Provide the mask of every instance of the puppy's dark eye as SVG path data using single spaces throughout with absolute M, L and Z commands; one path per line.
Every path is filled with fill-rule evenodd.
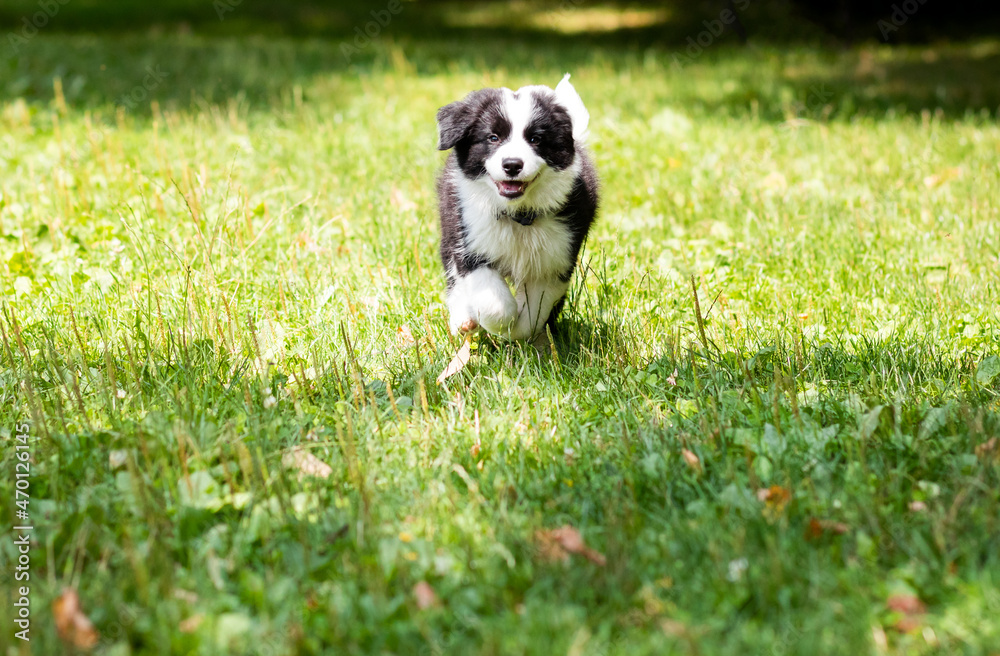
M 529 143 L 533 145 L 538 145 L 541 141 L 541 137 L 538 135 L 534 135 L 529 138 Z
M 500 140 L 499 136 L 495 134 L 491 134 L 488 138 L 488 141 L 492 143 L 496 143 L 500 141 Z

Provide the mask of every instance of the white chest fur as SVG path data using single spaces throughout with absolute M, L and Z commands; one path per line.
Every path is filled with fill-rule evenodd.
M 538 217 L 531 226 L 523 226 L 506 217 L 498 219 L 481 215 L 467 219 L 467 244 L 472 251 L 480 253 L 495 263 L 500 272 L 511 279 L 515 286 L 524 281 L 538 281 L 556 277 L 569 269 L 570 234 L 566 226 L 552 215 Z
M 569 229 L 555 214 L 572 186 L 576 171 L 572 170 L 546 180 L 545 198 L 533 198 L 529 206 L 540 213 L 531 225 L 525 226 L 502 214 L 504 210 L 491 183 L 468 180 L 457 174 L 456 184 L 466 230 L 466 246 L 470 251 L 488 258 L 516 286 L 525 281 L 542 281 L 557 278 L 571 268 L 571 234 Z

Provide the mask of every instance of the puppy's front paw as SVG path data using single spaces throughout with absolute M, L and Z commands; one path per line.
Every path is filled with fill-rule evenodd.
M 451 335 L 462 334 L 469 332 L 478 328 L 478 323 L 468 310 L 458 311 L 452 309 L 449 318 L 449 331 Z
M 480 327 L 495 335 L 506 336 L 518 315 L 518 307 L 503 277 L 497 272 L 486 267 L 482 267 L 454 281 L 448 295 L 447 302 L 450 314 L 449 326 L 452 334 L 469 332 Z
M 504 288 L 500 294 L 494 289 L 483 290 L 475 296 L 472 303 L 473 313 L 478 319 L 478 324 L 490 333 L 501 336 L 506 336 L 517 317 L 517 307 L 511 294 Z

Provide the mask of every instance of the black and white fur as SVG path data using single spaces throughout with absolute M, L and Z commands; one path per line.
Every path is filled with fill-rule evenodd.
M 482 329 L 496 335 L 516 340 L 535 339 L 559 313 L 584 239 L 594 220 L 598 204 L 597 174 L 585 148 L 589 115 L 567 74 L 555 89 L 539 85 L 519 89 L 493 88 L 479 90 L 438 110 L 439 150 L 453 149 L 438 180 L 442 260 L 447 278 L 447 301 L 451 333 Z

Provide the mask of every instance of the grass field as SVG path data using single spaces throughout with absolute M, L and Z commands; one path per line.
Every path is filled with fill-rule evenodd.
M 4 538 L 0 629 L 4 655 L 73 653 L 59 637 L 51 604 L 72 587 L 97 636 L 81 628 L 74 639 L 97 654 L 573 654 L 997 654 L 1000 650 L 1000 123 L 1000 40 L 892 47 L 717 42 L 682 67 L 672 63 L 676 45 L 455 29 L 427 39 L 411 6 L 347 61 L 354 23 L 327 39 L 308 33 L 253 35 L 235 5 L 232 17 L 203 29 L 172 22 L 102 34 L 39 30 L 18 54 L 3 50 L 0 80 L 0 254 L 2 286 L 0 522 L 15 527 L 16 426 L 30 423 L 31 644 L 14 639 L 16 547 Z M 460 344 L 447 333 L 432 181 L 443 156 L 435 150 L 435 109 L 483 85 L 555 84 L 566 70 L 591 111 L 592 146 L 603 183 L 602 211 L 549 352 L 478 338 L 470 365 L 440 386 L 434 381 Z

